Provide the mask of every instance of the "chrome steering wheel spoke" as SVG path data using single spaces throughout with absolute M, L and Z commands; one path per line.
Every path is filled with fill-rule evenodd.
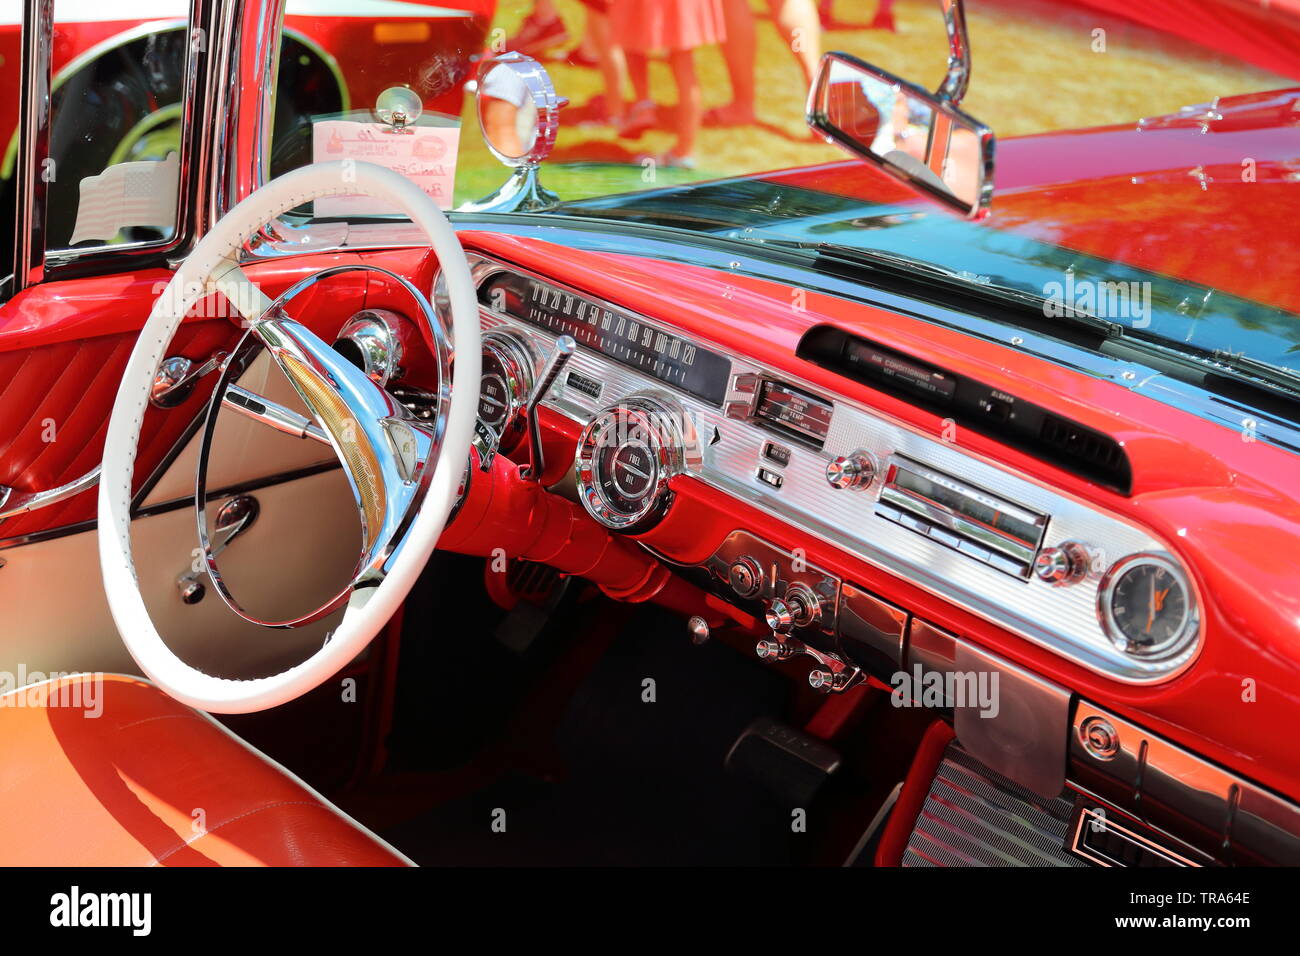
M 400 548 L 427 492 L 440 451 L 449 398 L 450 350 L 443 328 L 427 298 L 407 280 L 377 267 L 360 264 L 329 268 L 308 276 L 272 302 L 235 266 L 213 280 L 213 286 L 227 296 L 244 317 L 248 332 L 221 373 L 208 406 L 197 466 L 195 501 L 200 550 L 207 572 L 223 602 L 242 619 L 271 628 L 303 627 L 353 603 L 354 592 L 379 584 Z M 296 618 L 274 621 L 261 619 L 240 606 L 223 582 L 207 532 L 205 513 L 207 464 L 218 413 L 225 407 L 284 433 L 330 445 L 343 468 L 357 508 L 361 526 L 362 549 L 348 585 L 322 605 Z M 326 277 L 353 270 L 378 272 L 404 285 L 424 317 L 440 376 L 433 421 L 421 420 L 339 352 L 284 310 L 289 300 Z M 309 418 L 232 382 L 246 368 L 250 350 L 263 346 L 313 416 Z

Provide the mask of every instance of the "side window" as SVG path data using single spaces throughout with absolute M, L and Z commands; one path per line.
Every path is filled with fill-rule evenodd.
M 47 185 L 47 249 L 84 249 L 128 243 L 164 243 L 176 234 L 179 187 L 181 136 L 187 64 L 193 42 L 187 20 L 135 18 L 106 22 L 86 14 L 86 5 L 75 0 L 55 0 L 54 15 L 52 108 L 48 155 L 40 172 Z
M 21 4 L 9 2 L 0 5 L 0 143 L 5 151 L 0 156 L 0 302 L 12 293 L 14 243 L 17 213 L 17 196 L 15 174 L 20 91 L 22 12 Z

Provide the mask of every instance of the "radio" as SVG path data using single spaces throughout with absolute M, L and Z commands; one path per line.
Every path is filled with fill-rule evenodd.
M 1035 512 L 904 457 L 896 455 L 889 459 L 884 483 L 875 508 L 877 514 L 997 569 L 1025 580 L 1029 578 L 1049 520 L 1048 516 Z

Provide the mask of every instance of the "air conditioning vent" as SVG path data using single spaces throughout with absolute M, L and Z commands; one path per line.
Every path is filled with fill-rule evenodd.
M 797 350 L 799 357 L 940 415 L 974 431 L 985 434 L 1089 480 L 1129 494 L 1132 481 L 1130 464 L 1122 446 L 1112 437 L 978 381 L 920 361 L 895 350 L 830 326 L 818 326 L 805 334 Z
M 1110 473 L 1127 466 L 1123 451 L 1114 439 L 1058 416 L 1048 413 L 1043 418 L 1040 439 L 1046 449 L 1054 449 L 1061 458 L 1076 460 L 1083 469 L 1095 469 L 1102 473 Z

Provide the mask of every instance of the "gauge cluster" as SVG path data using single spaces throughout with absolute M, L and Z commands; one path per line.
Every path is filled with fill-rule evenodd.
M 651 394 L 633 395 L 604 411 L 585 427 L 577 443 L 576 476 L 580 499 L 589 512 L 604 525 L 622 531 L 635 531 L 650 525 L 665 512 L 672 499 L 667 482 L 676 475 L 699 467 L 701 456 L 693 425 L 684 409 L 669 397 Z
M 578 347 L 542 403 L 581 426 L 573 473 L 579 500 L 597 522 L 622 533 L 643 533 L 663 517 L 672 504 L 671 478 L 686 473 L 823 541 L 1101 674 L 1134 684 L 1166 680 L 1188 667 L 1200 648 L 1201 616 L 1194 582 L 1168 547 L 1141 528 L 835 394 L 714 345 L 687 339 L 661 323 L 586 296 L 504 262 L 472 256 L 485 334 L 480 424 L 501 435 L 520 434 L 522 409 L 539 369 L 561 335 L 573 335 Z M 890 366 L 891 374 L 916 381 L 915 371 Z M 636 349 L 626 331 L 636 322 Z

